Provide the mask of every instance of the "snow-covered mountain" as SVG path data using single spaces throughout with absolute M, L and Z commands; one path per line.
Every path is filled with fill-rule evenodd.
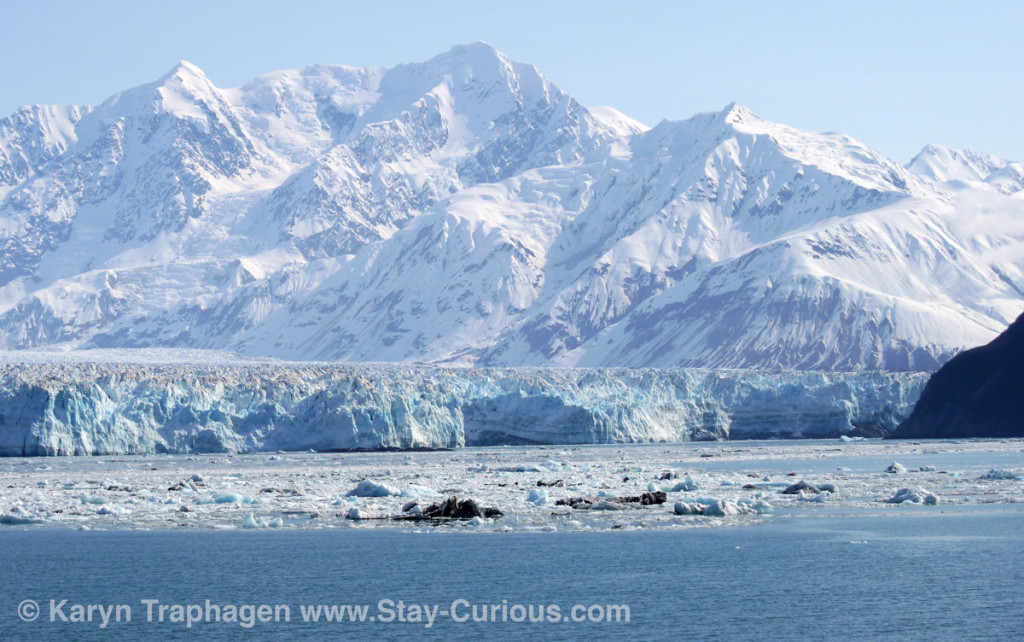
M 512 61 L 485 43 L 475 43 L 422 62 L 388 69 L 321 66 L 269 74 L 236 89 L 218 89 L 196 66 L 183 62 L 158 81 L 115 95 L 97 107 L 27 107 L 0 122 L 0 346 L 6 349 L 184 347 L 304 360 L 386 361 L 489 365 L 688 366 L 782 369 L 933 370 L 960 349 L 989 341 L 1024 309 L 1024 165 L 976 152 L 930 146 L 904 167 L 844 135 L 810 133 L 762 120 L 740 105 L 648 128 L 610 108 L 585 108 L 530 66 Z

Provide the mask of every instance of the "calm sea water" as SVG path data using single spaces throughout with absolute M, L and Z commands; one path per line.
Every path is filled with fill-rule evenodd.
M 412 636 L 445 639 L 562 639 L 851 640 L 1024 639 L 1024 507 L 994 508 L 889 511 L 874 515 L 784 519 L 753 527 L 678 531 L 544 534 L 423 534 L 369 530 L 278 532 L 84 532 L 6 528 L 1 530 L 0 640 L 213 639 L 398 639 Z M 289 605 L 290 621 L 255 623 L 251 628 L 224 622 L 172 623 L 174 604 L 205 606 L 205 599 L 218 606 Z M 558 606 L 563 616 L 574 606 L 629 605 L 629 622 L 501 622 L 523 614 L 513 606 Z M 93 622 L 50 622 L 50 600 L 69 600 L 59 611 L 71 619 L 73 604 L 124 605 L 131 610 L 132 622 L 111 622 L 104 628 L 95 609 Z M 302 604 L 367 604 L 376 622 L 303 623 Z M 433 625 L 398 621 L 398 601 L 450 609 L 467 623 L 439 615 Z M 26 623 L 17 616 L 18 605 L 30 598 L 41 605 L 38 620 Z M 497 622 L 473 623 L 473 605 L 494 605 Z M 167 606 L 164 622 L 149 621 L 145 599 Z M 153 604 L 152 620 L 159 620 L 159 604 Z

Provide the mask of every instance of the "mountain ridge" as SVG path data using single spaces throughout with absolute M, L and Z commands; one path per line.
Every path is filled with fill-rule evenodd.
M 386 69 L 322 65 L 265 74 L 237 88 L 218 89 L 196 65 L 183 61 L 155 82 L 116 94 L 98 107 L 32 107 L 0 120 L 0 349 L 171 348 L 210 349 L 297 360 L 387 361 L 492 366 L 689 366 L 783 370 L 934 370 L 962 348 L 990 340 L 1024 308 L 1024 229 L 1013 221 L 1024 206 L 1022 166 L 993 156 L 929 145 L 905 167 L 846 135 L 805 132 L 761 119 L 741 104 L 648 128 L 609 108 L 587 109 L 531 66 L 513 61 L 486 43 L 473 43 L 421 62 Z

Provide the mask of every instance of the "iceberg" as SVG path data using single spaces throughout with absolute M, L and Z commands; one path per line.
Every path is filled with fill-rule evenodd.
M 1018 475 L 1013 471 L 997 469 L 991 469 L 980 477 L 979 480 L 1014 480 L 1018 479 Z
M 384 497 L 400 495 L 400 492 L 383 484 L 379 484 L 370 480 L 363 480 L 355 488 L 348 492 L 348 496 L 353 497 L 365 497 L 369 498 L 378 497 Z
M 939 503 L 939 498 L 930 492 L 922 488 L 901 488 L 890 498 L 884 501 L 894 504 L 910 503 L 931 505 L 935 505 Z
M 539 507 L 548 503 L 548 494 L 546 490 L 539 489 L 535 489 L 530 491 L 527 502 Z

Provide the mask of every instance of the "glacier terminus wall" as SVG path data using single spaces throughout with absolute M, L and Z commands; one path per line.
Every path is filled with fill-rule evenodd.
M 0 456 L 24 456 L 330 450 L 370 448 L 441 448 L 509 444 L 575 444 L 669 442 L 697 440 L 837 437 L 841 435 L 884 436 L 909 415 L 928 377 L 923 373 L 775 373 L 692 369 L 426 368 L 398 365 L 349 365 L 265 363 L 194 365 L 67 362 L 0 364 Z

